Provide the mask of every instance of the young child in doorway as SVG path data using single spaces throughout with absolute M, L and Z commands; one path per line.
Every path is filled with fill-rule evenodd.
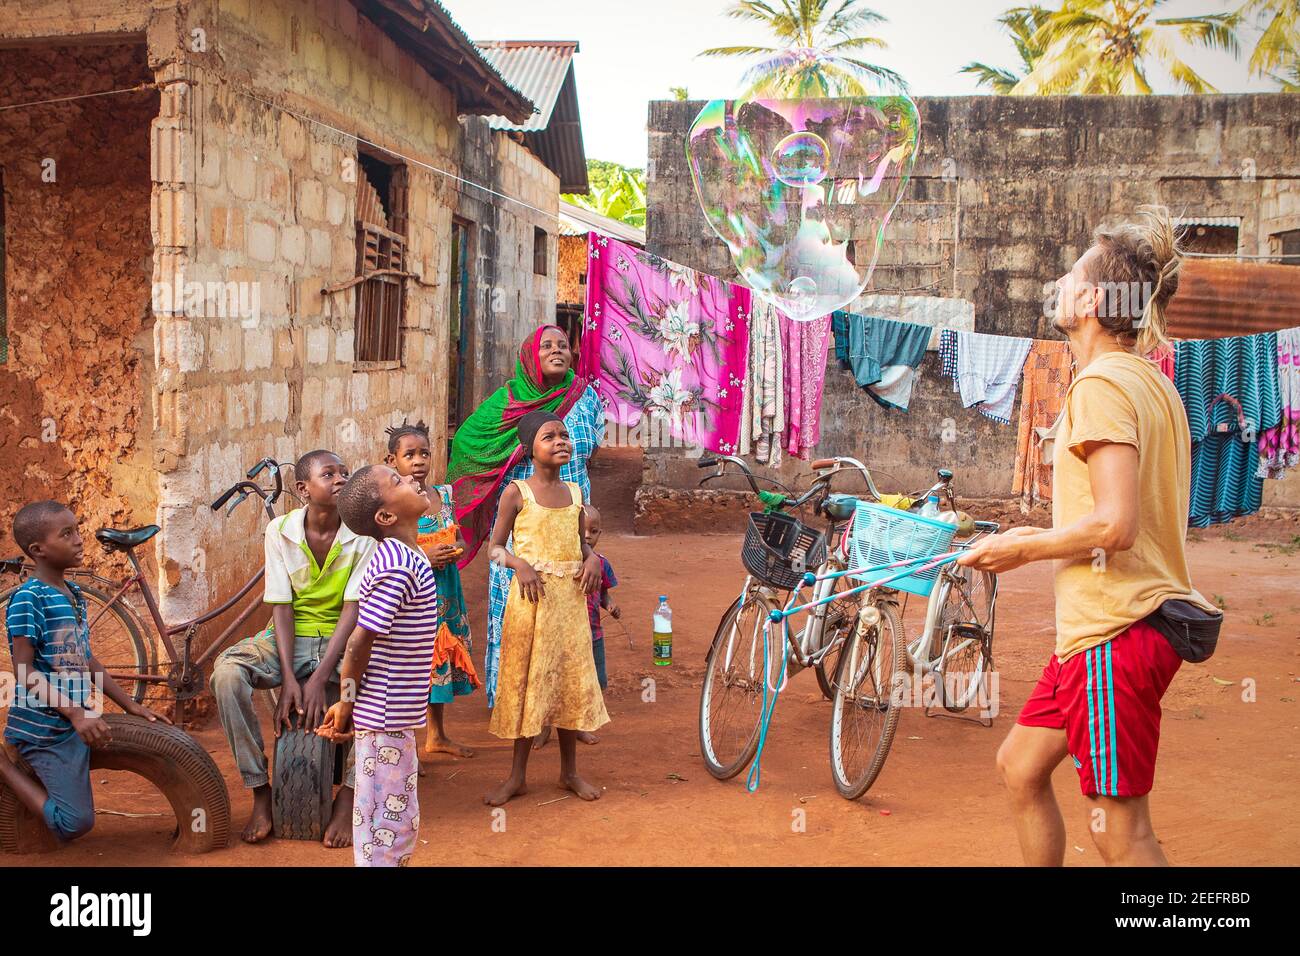
M 340 743 L 355 738 L 356 781 L 352 816 L 354 859 L 356 866 L 405 866 L 417 845 L 419 823 L 417 731 L 424 723 L 437 630 L 437 587 L 432 567 L 418 546 L 418 521 L 429 508 L 428 494 L 414 477 L 403 477 L 390 467 L 375 464 L 358 470 L 339 494 L 338 511 L 349 529 L 379 541 L 362 579 L 356 626 L 347 642 L 341 670 L 342 699 L 330 708 L 316 733 Z
M 613 601 L 609 592 L 618 582 L 611 565 L 603 554 L 598 554 L 601 564 L 601 578 L 599 587 L 587 594 L 587 605 L 592 637 L 592 653 L 598 680 L 602 693 L 608 686 L 603 628 L 601 621 L 601 610 L 606 609 L 615 620 L 621 619 L 621 610 Z M 602 530 L 602 520 L 599 512 L 593 505 L 584 505 L 585 524 L 584 539 L 592 551 L 596 549 Z M 533 749 L 541 749 L 549 739 L 551 728 L 548 724 L 533 743 Z M 578 731 L 576 740 L 592 746 L 598 742 L 596 735 L 588 731 Z
M 471 660 L 472 644 L 469 617 L 466 609 L 457 561 L 465 547 L 452 507 L 452 489 L 450 485 L 428 485 L 432 458 L 428 428 L 422 420 L 412 425 L 404 420 L 401 425 L 386 430 L 388 441 L 385 462 L 402 476 L 413 476 L 429 493 L 431 508 L 419 521 L 419 545 L 433 567 L 438 591 L 439 629 L 429 701 L 429 723 L 424 746 L 425 753 L 443 752 L 459 757 L 473 757 L 473 750 L 451 740 L 445 732 L 444 709 L 455 697 L 469 695 L 481 682 Z
M 600 789 L 577 775 L 576 736 L 579 731 L 593 731 L 608 722 L 591 651 L 591 632 L 584 594 L 599 588 L 601 561 L 584 539 L 585 521 L 579 486 L 559 479 L 560 468 L 571 458 L 571 441 L 562 419 L 547 411 L 533 411 L 519 420 L 519 445 L 529 453 L 536 468 L 530 478 L 514 481 L 502 491 L 490 543 L 490 558 L 514 571 L 503 621 L 500 674 L 489 730 L 496 736 L 514 740 L 512 769 L 507 780 L 483 798 L 487 804 L 498 807 L 526 790 L 526 768 L 533 740 L 548 723 L 557 727 L 561 753 L 561 785 L 588 801 L 600 798 Z M 513 533 L 514 553 L 505 548 Z
M 82 563 L 83 545 L 75 516 L 66 506 L 50 500 L 26 504 L 15 516 L 12 532 L 17 545 L 36 564 L 33 574 L 17 588 L 7 604 L 6 627 L 16 679 L 14 703 L 9 710 L 4 739 L 33 770 L 34 780 L 0 749 L 0 778 L 26 807 L 42 819 L 60 842 L 72 841 L 93 829 L 94 815 L 89 762 L 91 748 L 109 743 L 111 732 L 101 717 L 102 702 L 94 686 L 127 713 L 153 721 L 171 721 L 133 701 L 104 669 L 90 649 L 87 604 L 78 585 L 65 579 L 66 572 Z

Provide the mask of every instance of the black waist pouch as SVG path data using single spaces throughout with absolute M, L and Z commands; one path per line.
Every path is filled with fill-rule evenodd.
M 1145 618 L 1145 622 L 1164 636 L 1181 659 L 1191 663 L 1200 663 L 1211 657 L 1216 647 L 1223 619 L 1222 611 L 1210 612 L 1186 600 L 1170 599 Z

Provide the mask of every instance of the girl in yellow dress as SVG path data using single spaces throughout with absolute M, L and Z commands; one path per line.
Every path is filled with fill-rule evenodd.
M 576 767 L 576 736 L 578 731 L 594 731 L 609 721 L 591 653 L 591 632 L 585 596 L 600 584 L 600 558 L 584 543 L 582 498 L 578 485 L 560 480 L 559 469 L 570 460 L 572 444 L 563 420 L 549 412 L 535 410 L 522 418 L 518 427 L 520 445 L 531 455 L 536 469 L 527 479 L 513 481 L 503 490 L 490 542 L 490 559 L 514 571 L 504 617 L 497 693 L 489 730 L 498 737 L 515 740 L 510 777 L 483 799 L 495 807 L 526 791 L 526 769 L 533 739 L 547 724 L 557 727 L 561 754 L 561 785 L 585 800 L 599 799 L 601 789 L 579 777 Z M 513 534 L 514 552 L 505 546 Z

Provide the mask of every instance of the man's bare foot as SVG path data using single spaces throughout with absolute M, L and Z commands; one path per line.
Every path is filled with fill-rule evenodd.
M 418 774 L 419 778 L 423 778 L 428 775 L 429 771 L 427 767 L 424 763 L 418 763 Z
M 445 737 L 438 737 L 430 733 L 427 737 L 423 748 L 425 753 L 447 753 L 456 757 L 467 758 L 475 756 L 475 752 L 470 748 L 452 741 Z
M 541 731 L 534 739 L 532 746 L 532 750 L 538 750 L 544 747 L 551 735 L 552 729 L 549 725 L 543 727 Z
M 332 813 L 322 841 L 326 848 L 343 848 L 351 846 L 353 833 L 352 826 L 353 792 L 351 787 L 344 786 L 340 788 L 334 799 Z
M 253 808 L 248 821 L 241 835 L 242 840 L 247 843 L 252 844 L 261 842 L 271 835 L 273 827 L 272 806 L 272 795 L 269 783 L 253 789 Z
M 520 796 L 526 793 L 526 782 L 522 779 L 515 780 L 512 776 L 497 788 L 491 791 L 483 798 L 486 805 L 497 807 L 502 806 L 515 796 Z
M 600 789 L 594 785 L 584 780 L 576 774 L 562 776 L 560 780 L 561 787 L 568 789 L 586 801 L 593 801 L 599 799 L 601 795 Z
M 594 745 L 598 743 L 599 739 L 594 733 L 583 731 L 576 732 L 576 741 L 589 745 Z

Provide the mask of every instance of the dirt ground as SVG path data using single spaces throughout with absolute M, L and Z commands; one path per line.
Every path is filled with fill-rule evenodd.
M 503 833 L 480 797 L 509 767 L 509 744 L 489 736 L 482 692 L 448 709 L 450 734 L 479 750 L 473 759 L 433 756 L 419 788 L 422 824 L 414 865 L 790 865 L 795 864 L 1012 865 L 1020 859 L 993 757 L 1053 647 L 1050 567 L 1028 567 L 1002 577 L 995 651 L 1001 707 L 992 727 L 906 710 L 882 776 L 863 799 L 849 803 L 835 794 L 827 762 L 829 708 L 810 673 L 796 675 L 778 701 L 757 793 L 746 792 L 743 776 L 721 783 L 708 776 L 699 756 L 697 715 L 705 654 L 719 616 L 742 579 L 738 535 L 630 534 L 631 499 L 641 470 L 634 454 L 606 451 L 593 464 L 594 498 L 606 516 L 603 549 L 622 581 L 615 593 L 634 645 L 614 623 L 606 630 L 611 724 L 578 755 L 585 773 L 604 788 L 602 800 L 588 805 L 557 790 L 558 752 L 554 743 L 532 757 L 529 794 L 508 805 Z M 1300 618 L 1300 543 L 1294 524 L 1266 522 L 1190 535 L 1194 581 L 1226 608 L 1228 617 L 1217 655 L 1206 665 L 1185 665 L 1166 696 L 1162 743 L 1152 807 L 1157 833 L 1174 864 L 1239 866 L 1300 863 L 1300 823 L 1295 812 Z M 166 850 L 173 821 L 160 795 L 129 774 L 96 773 L 96 830 L 72 846 L 47 856 L 0 857 L 0 865 L 351 865 L 352 851 L 328 851 L 315 844 L 280 840 L 247 847 L 236 838 L 250 807 L 219 728 L 213 723 L 195 733 L 225 772 L 233 803 L 232 847 L 188 860 Z M 1067 760 L 1053 780 L 1067 819 L 1067 865 L 1098 865 L 1075 772 Z M 658 594 L 667 594 L 674 609 L 675 659 L 671 668 L 651 665 L 649 625 Z M 465 579 L 481 657 L 486 566 L 480 558 Z M 643 702 L 642 680 L 655 680 L 654 702 Z M 907 613 L 909 628 L 918 626 L 919 601 Z

